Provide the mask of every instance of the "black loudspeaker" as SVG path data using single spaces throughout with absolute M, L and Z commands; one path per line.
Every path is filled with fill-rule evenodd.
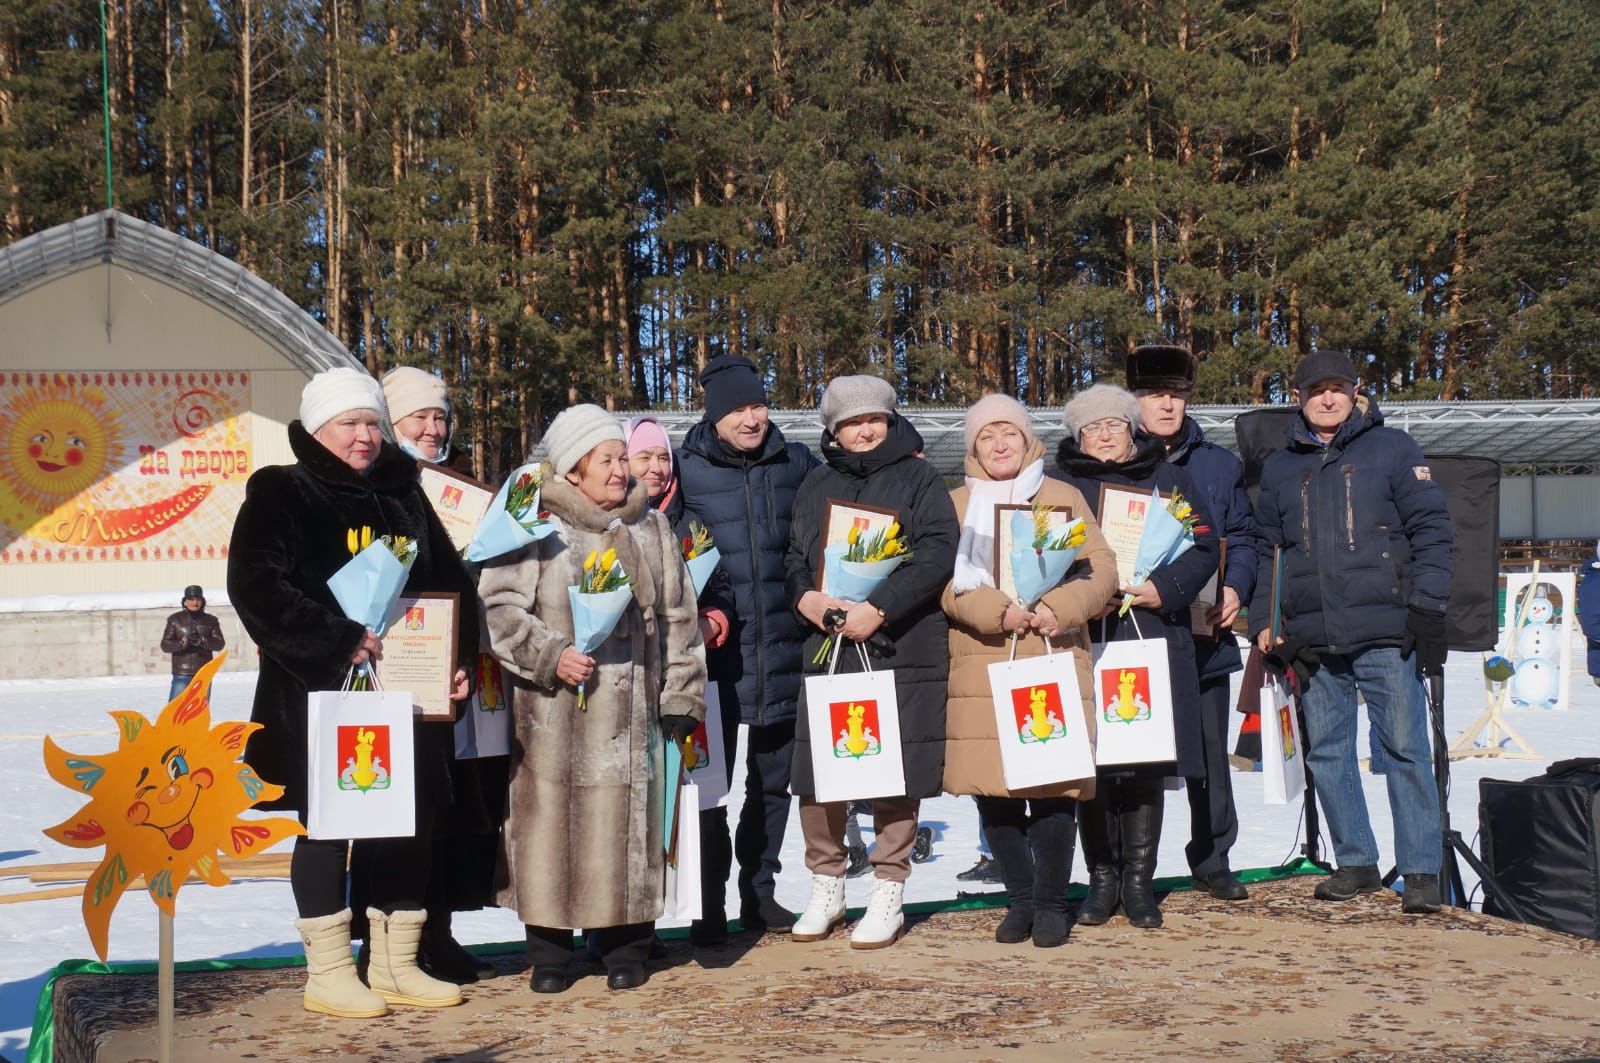
M 1429 455 L 1426 459 L 1434 478 L 1444 492 L 1452 523 L 1455 549 L 1451 599 L 1446 619 L 1448 646 L 1455 651 L 1492 651 L 1498 642 L 1498 521 L 1501 468 L 1497 460 L 1453 455 Z M 1296 407 L 1264 407 L 1238 415 L 1234 426 L 1248 494 L 1254 504 L 1261 470 L 1266 458 L 1284 447 L 1288 428 L 1299 412 Z
M 1479 813 L 1482 857 L 1498 884 L 1521 909 L 1528 923 L 1600 941 L 1600 758 L 1580 758 L 1554 763 L 1544 774 L 1522 781 L 1481 780 Z M 1485 896 L 1484 910 L 1488 914 L 1505 916 L 1491 894 Z

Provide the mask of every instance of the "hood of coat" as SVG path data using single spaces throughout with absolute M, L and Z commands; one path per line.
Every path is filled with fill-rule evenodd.
M 908 457 L 920 455 L 925 445 L 920 433 L 900 415 L 893 414 L 886 437 L 877 447 L 865 452 L 845 451 L 831 432 L 824 431 L 820 448 L 823 459 L 829 467 L 846 476 L 863 479 Z
M 964 472 L 966 477 L 976 480 L 990 481 L 993 479 L 983 467 L 975 455 L 969 452 L 964 460 Z M 1046 450 L 1044 443 L 1035 437 L 1029 444 L 1023 456 L 1021 467 L 1024 470 L 1044 457 Z
M 776 425 L 769 422 L 767 434 L 759 450 L 750 453 L 727 444 L 717 433 L 713 423 L 703 420 L 692 425 L 686 434 L 681 449 L 695 453 L 715 465 L 736 468 L 742 468 L 770 460 L 783 453 L 786 442 L 781 432 Z
M 314 476 L 328 483 L 360 490 L 374 490 L 389 491 L 411 483 L 416 479 L 417 461 L 386 438 L 382 442 L 377 459 L 365 474 L 358 472 L 336 456 L 305 430 L 298 418 L 288 425 L 288 437 L 292 453 L 303 467 Z
M 1084 453 L 1075 437 L 1068 436 L 1063 439 L 1057 451 L 1056 460 L 1058 468 L 1071 478 L 1098 479 L 1108 474 L 1123 475 L 1136 482 L 1144 479 L 1166 460 L 1165 445 L 1160 438 L 1140 432 L 1134 436 L 1135 452 L 1127 462 L 1105 462 Z
M 1349 446 L 1352 441 L 1370 429 L 1382 426 L 1385 420 L 1374 397 L 1358 393 L 1355 397 L 1355 405 L 1350 415 L 1327 445 L 1333 452 L 1340 452 Z M 1323 450 L 1324 444 L 1312 429 L 1302 413 L 1298 413 L 1291 421 L 1286 434 L 1286 442 L 1289 449 L 1301 451 Z

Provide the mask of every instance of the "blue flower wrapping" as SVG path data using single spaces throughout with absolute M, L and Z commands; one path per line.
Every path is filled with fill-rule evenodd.
M 337 571 L 327 582 L 336 600 L 347 617 L 374 631 L 379 637 L 384 633 L 390 615 L 405 585 L 408 569 L 381 540 L 375 540 Z
M 582 593 L 574 586 L 568 588 L 569 603 L 573 617 L 574 633 L 574 647 L 579 653 L 590 654 L 606 641 L 634 597 L 629 586 L 598 593 Z
M 507 510 L 507 501 L 511 487 L 525 473 L 537 473 L 538 465 L 531 462 L 514 469 L 499 489 L 474 533 L 464 556 L 469 561 L 482 562 L 516 550 L 547 537 L 555 531 L 555 525 L 549 521 L 540 522 L 529 527 L 525 520 L 531 525 L 539 511 L 540 491 L 536 493 L 521 515 L 514 515 Z
M 848 548 L 847 544 L 837 544 L 825 549 L 824 584 L 822 592 L 847 601 L 863 603 L 877 586 L 905 560 L 903 556 L 872 562 L 850 562 L 842 559 Z
M 713 571 L 720 560 L 721 556 L 719 551 L 715 546 L 694 558 L 686 560 L 686 564 L 690 573 L 697 599 L 702 593 Z
M 1193 536 L 1176 517 L 1169 512 L 1158 491 L 1152 491 L 1151 511 L 1144 525 L 1135 564 L 1134 587 L 1145 582 L 1156 569 L 1174 560 L 1196 544 Z

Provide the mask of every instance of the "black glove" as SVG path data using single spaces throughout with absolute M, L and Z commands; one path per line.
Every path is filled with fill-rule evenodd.
M 1297 639 L 1287 638 L 1262 656 L 1263 667 L 1277 675 L 1284 676 L 1291 671 L 1295 676 L 1298 690 L 1304 691 L 1311 675 L 1320 667 L 1320 658 L 1313 650 Z
M 186 646 L 199 648 L 203 643 L 203 636 L 197 631 L 191 630 L 186 639 Z
M 1401 646 L 1402 657 L 1412 657 L 1414 652 L 1418 675 L 1442 675 L 1448 651 L 1444 612 L 1411 605 L 1408 609 L 1405 632 Z
M 698 727 L 699 722 L 689 715 L 665 715 L 661 717 L 661 729 L 676 743 L 681 745 Z

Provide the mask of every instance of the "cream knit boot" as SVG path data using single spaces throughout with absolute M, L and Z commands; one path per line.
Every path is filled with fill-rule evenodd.
M 371 1018 L 387 1014 L 388 1009 L 383 998 L 363 984 L 357 976 L 351 952 L 350 924 L 353 913 L 346 909 L 332 915 L 294 920 L 305 950 L 308 978 L 303 997 L 303 1008 L 312 1012 L 352 1018 Z
M 902 907 L 904 883 L 875 877 L 865 914 L 852 931 L 851 944 L 852 949 L 878 949 L 893 945 L 902 933 L 904 922 Z
M 368 982 L 373 991 L 390 1004 L 424 1007 L 447 1007 L 461 1004 L 463 999 L 456 985 L 433 978 L 422 971 L 415 962 L 426 915 L 425 911 L 399 911 L 388 914 L 370 907 L 367 911 L 370 926 L 369 939 L 371 956 L 368 972 Z

